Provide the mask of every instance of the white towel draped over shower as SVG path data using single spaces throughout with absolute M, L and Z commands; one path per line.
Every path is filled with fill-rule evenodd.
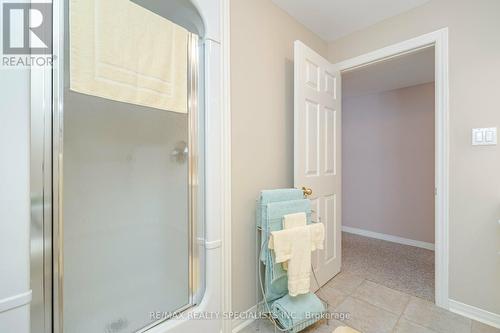
M 128 0 L 70 0 L 70 89 L 77 92 L 123 102 L 187 114 L 187 55 L 188 34 L 187 30 L 152 12 Z

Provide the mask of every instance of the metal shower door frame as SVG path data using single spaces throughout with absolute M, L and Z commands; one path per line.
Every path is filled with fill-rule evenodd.
M 30 164 L 31 182 L 31 250 L 30 259 L 33 296 L 31 310 L 32 330 L 43 333 L 63 333 L 63 274 L 64 270 L 63 235 L 64 224 L 62 219 L 63 197 L 63 141 L 65 32 L 65 16 L 67 9 L 63 0 L 53 0 L 53 53 L 55 59 L 53 68 L 31 68 L 31 159 Z M 203 108 L 201 95 L 199 89 L 203 80 L 200 76 L 200 45 L 204 44 L 195 33 L 189 33 L 188 45 L 188 167 L 189 253 L 189 301 L 187 305 L 175 311 L 176 313 L 184 311 L 199 303 L 203 295 L 205 270 L 204 263 L 204 235 L 200 241 L 200 235 L 203 231 L 204 213 L 198 208 L 203 206 L 204 192 L 203 166 L 200 167 L 204 140 L 200 136 L 200 112 Z M 143 332 L 169 319 L 163 317 L 138 331 Z

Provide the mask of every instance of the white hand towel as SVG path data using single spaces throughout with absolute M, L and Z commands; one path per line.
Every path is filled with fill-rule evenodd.
M 287 229 L 289 230 L 285 230 L 275 231 L 271 232 L 270 238 L 268 244 L 268 248 L 274 250 L 275 254 L 275 261 L 278 263 L 284 262 L 290 259 L 292 255 L 293 235 L 292 229 Z
M 306 225 L 307 221 L 306 213 L 304 212 L 298 212 L 300 213 L 288 214 L 283 216 L 283 229 L 288 229 L 297 227 L 301 227 Z M 288 270 L 288 263 L 283 261 L 282 266 L 285 271 Z
M 283 215 L 283 229 L 289 229 L 291 228 L 305 226 L 307 221 L 306 214 L 307 213 L 301 212 L 299 213 Z
M 312 251 L 317 250 L 321 250 L 324 248 L 325 230 L 323 223 L 313 223 L 315 224 L 310 224 L 308 227 L 310 228 L 311 234 L 311 249 Z
M 312 234 L 309 226 L 304 226 L 272 232 L 269 247 L 275 250 L 275 259 L 277 263 L 288 261 L 288 288 L 290 296 L 296 296 L 300 294 L 307 294 L 310 290 L 310 276 L 312 239 L 311 238 Z

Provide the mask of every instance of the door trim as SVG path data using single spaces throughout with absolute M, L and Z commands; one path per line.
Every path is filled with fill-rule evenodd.
M 221 0 L 221 8 L 220 12 L 221 18 L 221 70 L 221 109 L 222 117 L 221 134 L 222 151 L 221 155 L 222 161 L 221 169 L 223 186 L 221 190 L 222 197 L 221 204 L 223 208 L 222 217 L 222 259 L 221 296 L 221 310 L 223 314 L 229 314 L 232 310 L 232 257 L 231 200 L 231 98 L 230 51 L 230 0 Z M 222 332 L 232 332 L 232 320 L 222 320 Z
M 448 44 L 448 27 L 413 38 L 334 64 L 342 73 L 351 70 L 389 59 L 406 53 L 410 53 L 420 49 L 435 46 L 435 175 L 435 185 L 436 189 L 435 202 L 435 292 L 436 305 L 449 310 L 449 67 Z

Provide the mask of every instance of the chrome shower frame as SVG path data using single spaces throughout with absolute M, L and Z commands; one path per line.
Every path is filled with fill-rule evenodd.
M 32 68 L 31 73 L 31 239 L 31 282 L 33 293 L 31 312 L 33 332 L 48 333 L 63 333 L 64 270 L 63 207 L 63 143 L 65 47 L 65 28 L 68 21 L 65 0 L 53 0 L 53 54 L 55 58 L 53 68 Z M 189 303 L 174 312 L 179 313 L 199 304 L 204 293 L 205 281 L 205 266 L 204 254 L 205 250 L 204 221 L 204 132 L 200 130 L 204 117 L 202 113 L 204 96 L 202 91 L 203 77 L 200 77 L 203 53 L 203 42 L 195 33 L 190 33 L 188 40 L 188 171 L 189 249 Z M 142 333 L 170 318 L 163 318 L 137 331 Z

